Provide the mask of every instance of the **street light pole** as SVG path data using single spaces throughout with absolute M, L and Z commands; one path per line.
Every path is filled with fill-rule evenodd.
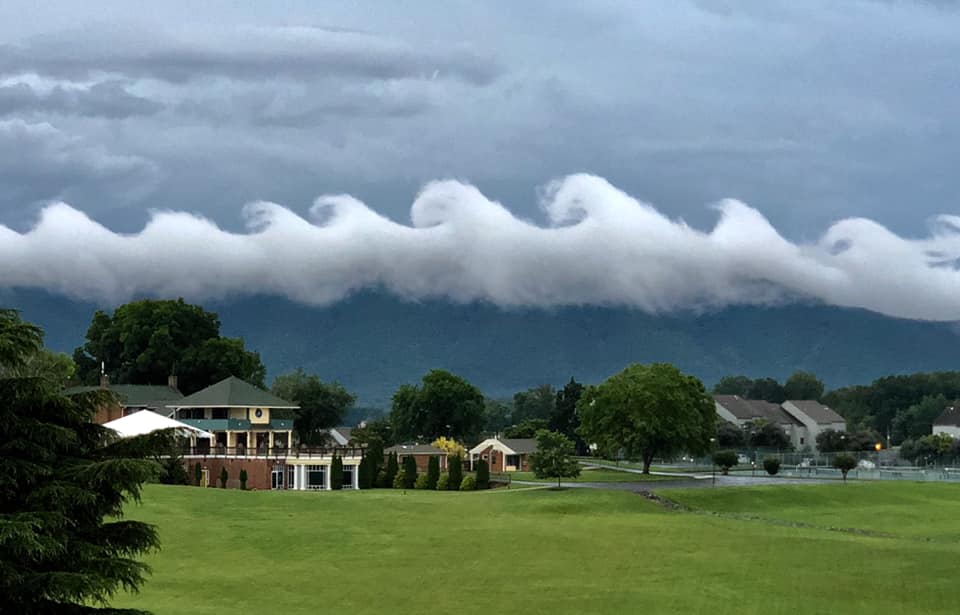
M 716 483 L 716 463 L 713 455 L 715 446 L 716 438 L 710 438 L 711 445 L 710 450 L 711 448 L 712 473 L 712 486 L 715 487 Z

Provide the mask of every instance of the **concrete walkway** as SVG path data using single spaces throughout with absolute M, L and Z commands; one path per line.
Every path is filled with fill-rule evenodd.
M 606 469 L 636 474 L 643 474 L 641 469 L 591 462 L 585 462 L 581 461 L 580 464 L 586 468 L 595 468 Z M 673 472 L 655 471 L 651 470 L 650 475 L 665 476 L 694 479 L 699 480 L 712 478 L 712 474 Z

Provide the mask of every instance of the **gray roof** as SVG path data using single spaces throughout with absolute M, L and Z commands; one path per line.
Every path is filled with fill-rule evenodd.
M 800 421 L 790 415 L 778 405 L 764 400 L 751 400 L 742 398 L 736 395 L 714 395 L 715 401 L 741 421 L 749 421 L 762 420 L 781 425 L 803 425 Z
M 815 400 L 788 400 L 788 402 L 798 408 L 818 424 L 844 423 L 845 419 L 835 411 Z
M 344 438 L 349 442 L 352 437 L 352 433 L 353 427 L 344 427 L 340 426 L 342 427 L 337 427 L 331 428 L 331 431 L 337 431 Z
M 105 388 L 98 386 L 83 386 L 71 387 L 64 390 L 64 395 L 71 395 L 95 391 L 106 390 L 116 394 L 122 407 L 163 408 L 169 404 L 184 397 L 177 389 L 164 385 L 148 385 L 112 384 Z
M 384 453 L 396 453 L 400 456 L 405 455 L 445 455 L 446 451 L 428 444 L 401 444 L 384 449 Z
M 522 454 L 535 452 L 537 450 L 536 439 L 502 439 L 499 441 L 518 454 Z
M 168 405 L 171 408 L 214 408 L 237 407 L 281 408 L 296 409 L 298 405 L 275 396 L 266 391 L 232 376 Z
M 956 426 L 960 426 L 960 401 L 959 401 L 948 407 L 934 420 L 933 425 Z

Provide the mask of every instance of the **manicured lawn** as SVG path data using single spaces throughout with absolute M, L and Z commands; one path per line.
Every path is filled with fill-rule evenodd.
M 672 480 L 672 477 L 666 477 L 653 475 L 647 476 L 638 473 L 617 471 L 600 468 L 596 469 L 581 468 L 581 473 L 579 477 L 561 479 L 565 483 L 600 482 L 644 482 L 666 480 Z M 551 483 L 556 484 L 556 479 L 537 479 L 532 472 L 510 472 L 511 480 Z
M 869 484 L 671 491 L 669 495 L 696 507 L 773 516 L 813 518 L 819 524 L 895 529 L 900 539 L 779 525 L 755 519 L 669 511 L 632 493 L 611 490 L 519 488 L 467 493 L 377 491 L 332 493 L 262 492 L 154 486 L 147 488 L 143 504 L 129 508 L 129 516 L 159 525 L 164 550 L 148 559 L 155 572 L 140 595 L 122 595 L 115 606 L 148 608 L 159 614 L 284 613 L 416 614 L 423 613 L 662 613 L 759 615 L 833 613 L 956 613 L 955 569 L 960 547 L 950 527 L 958 512 L 960 491 L 954 485 Z M 882 505 L 883 521 L 869 509 Z

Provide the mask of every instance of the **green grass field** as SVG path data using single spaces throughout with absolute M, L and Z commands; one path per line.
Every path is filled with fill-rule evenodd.
M 750 615 L 836 613 L 955 613 L 960 486 L 893 482 L 670 491 L 666 495 L 700 512 L 674 512 L 629 492 L 574 489 L 518 488 L 466 493 L 376 491 L 319 493 L 226 490 L 149 486 L 142 505 L 130 507 L 129 516 L 159 525 L 163 550 L 148 559 L 155 572 L 140 594 L 119 596 L 114 605 L 150 609 L 160 614 L 466 613 L 662 613 Z M 831 526 L 891 533 L 882 537 L 833 530 Z M 784 521 L 801 521 L 818 527 L 792 527 Z

